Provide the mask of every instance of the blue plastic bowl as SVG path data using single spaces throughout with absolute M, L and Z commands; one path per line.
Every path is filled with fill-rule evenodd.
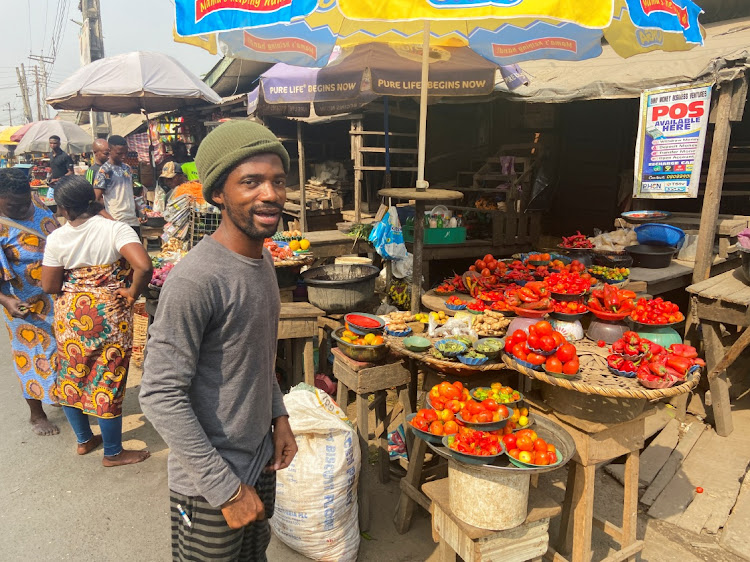
M 490 359 L 487 357 L 483 358 L 469 358 L 462 355 L 458 355 L 458 360 L 462 363 L 469 366 L 480 366 L 486 363 Z
M 637 373 L 635 372 L 624 371 L 616 369 L 612 367 L 608 366 L 609 371 L 615 375 L 627 378 L 635 378 Z
M 458 311 L 466 309 L 466 304 L 459 305 L 451 304 L 446 302 L 445 306 L 449 309 L 454 311 Z
M 386 326 L 385 331 L 385 333 L 391 336 L 398 337 L 405 337 L 412 333 L 412 329 L 408 327 L 407 328 L 406 330 L 402 331 L 395 331 L 389 330 Z
M 681 229 L 670 225 L 664 224 L 648 223 L 637 227 L 634 229 L 636 233 L 639 244 L 646 245 L 650 244 L 670 246 L 680 249 L 685 239 L 685 232 Z

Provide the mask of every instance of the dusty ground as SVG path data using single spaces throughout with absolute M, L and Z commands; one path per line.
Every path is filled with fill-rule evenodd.
M 139 374 L 133 373 L 125 403 L 124 438 L 128 447 L 148 447 L 154 455 L 139 465 L 104 469 L 101 465 L 101 449 L 85 457 L 74 454 L 75 438 L 60 409 L 49 408 L 50 418 L 61 427 L 61 435 L 42 438 L 33 434 L 27 421 L 28 410 L 20 395 L 17 380 L 10 366 L 9 343 L 0 337 L 0 427 L 5 428 L 0 437 L 0 471 L 1 477 L 0 496 L 0 561 L 28 561 L 75 560 L 160 562 L 170 560 L 165 445 L 141 414 L 137 401 Z M 359 561 L 428 561 L 436 549 L 431 537 L 429 518 L 424 511 L 418 511 L 409 534 L 397 535 L 391 521 L 398 498 L 398 481 L 385 485 L 374 483 L 371 540 L 362 540 Z M 690 535 L 640 514 L 639 519 L 639 539 L 645 536 L 647 545 L 642 560 L 686 562 L 739 560 L 720 549 L 712 537 Z M 598 477 L 596 513 L 621 522 L 617 507 L 622 501 L 622 487 L 608 476 L 600 473 Z M 268 552 L 269 561 L 288 561 L 307 560 L 274 538 Z M 541 486 L 558 500 L 562 500 L 565 470 L 559 470 L 541 480 Z M 613 544 L 607 536 L 594 530 L 594 559 L 603 559 Z

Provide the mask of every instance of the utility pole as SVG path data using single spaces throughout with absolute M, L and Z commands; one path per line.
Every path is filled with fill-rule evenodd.
M 40 85 L 38 67 L 36 64 L 34 67 L 34 74 L 36 94 L 37 116 L 37 120 L 42 121 L 42 108 L 40 98 Z
M 27 123 L 33 122 L 33 117 L 29 98 L 24 65 L 21 63 L 21 68 L 16 67 L 16 70 L 24 108 L 24 116 Z
M 39 118 L 48 119 L 49 117 L 48 106 L 46 102 L 47 94 L 48 78 L 46 69 L 48 64 L 54 64 L 56 58 L 42 55 L 29 55 L 28 58 L 33 61 L 39 62 L 41 65 L 40 69 L 41 79 L 40 90 L 41 104 L 43 116 Z
M 9 126 L 13 127 L 12 111 L 12 107 L 10 102 L 8 102 L 7 105 L 8 112 L 9 118 Z
M 100 5 L 99 0 L 80 0 L 80 7 L 83 18 L 83 23 L 80 34 L 81 60 L 83 66 L 104 57 L 103 35 L 102 31 Z M 109 113 L 97 112 L 92 111 L 90 117 L 94 139 L 108 136 L 111 131 L 111 125 Z

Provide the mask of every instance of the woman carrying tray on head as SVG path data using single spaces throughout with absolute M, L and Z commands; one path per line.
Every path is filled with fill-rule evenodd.
M 122 407 L 132 346 L 133 332 L 132 326 L 133 304 L 145 288 L 151 276 L 151 261 L 134 230 L 126 224 L 106 219 L 99 215 L 103 207 L 97 203 L 93 187 L 83 177 L 71 176 L 60 180 L 55 189 L 55 201 L 68 223 L 53 233 L 48 239 L 42 266 L 42 286 L 45 292 L 57 295 L 55 302 L 55 328 L 58 347 L 58 395 L 65 414 L 76 434 L 79 454 L 86 454 L 104 442 L 103 466 L 115 466 L 140 462 L 149 457 L 148 451 L 127 451 L 122 448 Z M 101 436 L 94 436 L 89 425 L 89 416 L 98 417 Z

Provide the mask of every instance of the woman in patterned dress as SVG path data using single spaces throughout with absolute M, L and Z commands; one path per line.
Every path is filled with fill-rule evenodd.
M 122 448 L 122 409 L 133 339 L 133 305 L 150 280 L 152 267 L 150 259 L 131 226 L 102 217 L 99 213 L 104 209 L 96 200 L 93 186 L 82 177 L 71 176 L 60 179 L 55 190 L 55 200 L 62 215 L 69 221 L 48 239 L 42 266 L 42 286 L 46 292 L 57 295 L 54 307 L 54 318 L 58 352 L 57 392 L 64 412 L 77 437 L 77 454 L 86 454 L 103 442 L 104 448 L 103 466 L 115 466 L 140 462 L 149 457 L 149 451 L 129 451 Z M 89 425 L 91 416 L 97 417 L 102 436 L 94 436 Z
M 52 332 L 53 312 L 52 300 L 41 288 L 41 264 L 46 238 L 58 225 L 52 214 L 37 197 L 33 196 L 27 176 L 19 169 L 2 169 L 0 174 L 0 303 L 4 308 L 5 323 L 10 337 L 14 366 L 21 385 L 21 391 L 31 411 L 30 421 L 34 432 L 39 435 L 51 435 L 59 433 L 59 428 L 47 419 L 42 404 L 56 404 L 57 400 L 54 390 L 56 381 L 54 362 L 56 358 L 56 343 Z

